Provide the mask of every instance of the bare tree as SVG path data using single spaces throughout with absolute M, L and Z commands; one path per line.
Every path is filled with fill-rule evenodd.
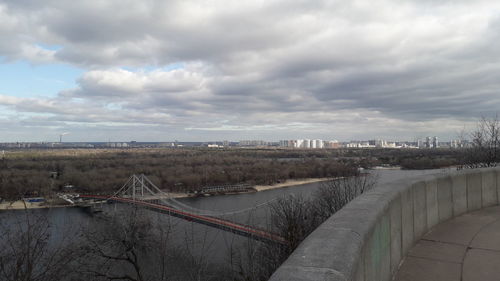
M 319 223 L 314 214 L 314 209 L 311 205 L 312 201 L 301 196 L 289 195 L 280 198 L 270 205 L 270 219 L 268 228 L 269 232 L 273 232 L 287 240 L 285 244 L 249 240 L 246 246 L 246 251 L 240 263 L 238 263 L 241 276 L 241 280 L 255 281 L 262 280 L 267 280 L 280 264 L 285 260 L 307 235 L 311 233 Z
M 212 280 L 216 281 L 225 280 L 219 276 L 227 275 L 223 268 L 214 265 L 210 259 L 213 241 L 206 234 L 182 232 L 177 234 L 181 237 L 175 237 L 175 225 L 166 214 L 158 214 L 156 221 L 152 220 L 154 213 L 143 209 L 133 208 L 128 208 L 124 213 L 116 214 L 112 217 L 106 217 L 99 225 L 83 231 L 84 245 L 81 249 L 81 256 L 78 261 L 81 267 L 82 280 L 115 280 L 148 281 L 187 280 L 199 281 Z
M 312 201 L 301 196 L 290 195 L 285 197 L 280 198 L 274 203 L 270 205 L 271 209 L 271 222 L 272 228 L 275 232 L 286 240 L 288 244 L 287 247 L 292 250 L 311 232 L 315 229 L 318 224 L 317 216 L 315 216 L 315 210 L 312 205 Z
M 315 193 L 313 197 L 315 213 L 321 221 L 324 221 L 352 200 L 366 191 L 369 190 L 375 186 L 377 180 L 376 176 L 369 174 L 361 174 L 356 176 L 348 177 L 335 178 L 325 182 L 322 182 L 320 186 Z
M 81 248 L 81 257 L 79 261 L 82 273 L 98 280 L 121 280 L 142 281 L 149 280 L 146 274 L 146 260 L 145 253 L 154 247 L 151 233 L 151 225 L 149 221 L 141 215 L 137 208 L 132 208 L 132 211 L 126 213 L 112 218 L 108 218 L 102 223 L 89 229 L 83 231 L 83 245 Z
M 281 198 L 271 205 L 271 221 L 272 229 L 284 238 L 288 243 L 287 247 L 291 250 L 295 249 L 302 240 L 323 222 L 340 209 L 352 200 L 374 186 L 376 182 L 376 177 L 370 174 L 359 174 L 354 176 L 335 178 L 322 183 L 311 198 L 307 198 L 292 195 Z
M 24 210 L 22 214 L 17 213 L 5 214 L 0 221 L 0 280 L 11 281 L 42 281 L 63 280 L 69 276 L 71 271 L 71 262 L 74 257 L 73 247 L 64 235 L 59 235 L 60 240 L 54 241 L 51 237 L 50 223 L 44 215 L 37 214 L 28 210 Z
M 499 161 L 500 163 L 500 121 L 497 114 L 494 118 L 490 119 L 484 117 L 479 121 L 475 130 L 470 134 L 471 138 L 471 145 L 465 152 L 465 163 L 468 168 L 487 167 L 495 167 Z
M 283 197 L 270 205 L 270 212 L 271 216 L 269 230 L 283 237 L 288 242 L 285 244 L 279 244 L 251 242 L 248 246 L 247 259 L 248 263 L 241 269 L 244 280 L 258 281 L 263 280 L 267 280 L 280 264 L 285 261 L 288 257 L 303 240 L 322 223 L 332 215 L 352 200 L 358 196 L 374 187 L 376 183 L 377 177 L 370 174 L 359 174 L 357 175 L 332 179 L 323 183 L 315 193 L 309 198 L 298 196 L 289 196 Z

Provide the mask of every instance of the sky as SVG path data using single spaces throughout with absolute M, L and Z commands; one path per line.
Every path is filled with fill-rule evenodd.
M 500 1 L 374 0 L 327 1 L 293 0 L 212 1 L 208 0 L 94 0 L 78 1 L 56 0 L 0 0 L 0 142 L 27 141 L 57 141 L 63 132 L 65 141 L 196 141 L 261 139 L 273 141 L 298 138 L 347 140 L 360 139 L 414 140 L 430 135 L 444 140 L 456 138 L 464 130 L 471 130 L 482 116 L 493 118 L 500 108 L 500 22 Z

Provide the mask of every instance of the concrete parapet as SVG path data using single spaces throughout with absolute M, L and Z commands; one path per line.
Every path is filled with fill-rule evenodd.
M 482 181 L 482 207 L 492 206 L 497 204 L 498 201 L 497 196 L 497 186 L 496 171 L 490 171 L 482 173 L 481 183 Z
M 423 235 L 426 231 L 427 227 L 427 221 L 426 190 L 426 185 L 424 181 L 418 182 L 414 184 L 412 188 L 413 190 L 413 202 L 414 226 L 414 233 L 413 237 L 419 237 Z
M 500 204 L 500 170 L 496 170 L 495 172 L 496 176 L 496 180 L 497 194 L 497 204 Z
M 452 190 L 453 216 L 457 216 L 467 212 L 467 185 L 466 174 L 461 174 L 459 175 L 451 176 L 452 184 Z
M 401 192 L 402 206 L 402 231 L 401 235 L 402 239 L 402 253 L 406 253 L 411 247 L 414 240 L 414 222 L 413 209 L 414 211 L 413 204 L 413 188 L 409 188 Z
M 453 216 L 453 205 L 452 180 L 450 176 L 446 177 L 438 178 L 437 183 L 438 209 L 439 223 L 449 219 Z
M 401 261 L 413 244 L 434 226 L 439 223 L 466 212 L 497 204 L 500 199 L 500 169 L 490 169 L 455 172 L 445 175 L 434 175 L 402 180 L 376 188 L 358 197 L 326 221 L 304 240 L 288 259 L 271 277 L 271 281 L 307 280 L 322 281 L 389 281 L 397 270 Z
M 482 182 L 481 184 L 482 175 L 478 173 L 468 173 L 467 176 L 467 211 L 472 211 L 480 209 L 482 205 Z
M 390 224 L 390 238 L 391 236 L 390 245 L 390 249 L 391 253 L 390 258 L 391 262 L 390 266 L 391 274 L 394 274 L 397 270 L 399 266 L 399 262 L 402 258 L 402 217 L 401 194 L 392 201 L 389 208 Z
M 437 185 L 437 180 L 430 180 L 425 183 L 426 185 L 426 197 L 427 219 L 427 225 L 426 229 L 428 229 L 439 223 L 439 215 Z

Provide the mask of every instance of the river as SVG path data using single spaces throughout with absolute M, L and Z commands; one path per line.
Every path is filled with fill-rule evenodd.
M 223 218 L 245 224 L 265 228 L 268 222 L 269 210 L 266 203 L 282 196 L 293 194 L 299 196 L 310 196 L 322 183 L 306 184 L 252 193 L 209 197 L 187 198 L 178 199 L 179 201 L 196 209 L 223 212 L 231 212 L 245 210 L 249 211 L 233 215 L 225 215 Z M 229 257 L 229 252 L 241 249 L 249 242 L 248 238 L 243 237 L 217 229 L 167 216 L 167 215 L 150 211 L 143 211 L 153 223 L 159 223 L 172 226 L 171 230 L 174 243 L 190 249 L 195 254 L 203 253 L 209 256 L 210 261 L 223 262 Z M 60 240 L 63 235 L 77 235 L 82 228 L 92 228 L 97 226 L 95 222 L 101 216 L 111 216 L 125 212 L 131 208 L 129 205 L 116 204 L 105 205 L 104 214 L 93 216 L 77 208 L 63 208 L 39 209 L 34 211 L 47 217 L 51 224 L 52 235 L 54 240 Z M 377 184 L 380 185 L 392 181 L 412 176 L 440 173 L 447 173 L 447 168 L 437 170 L 374 170 L 370 172 L 377 175 Z M 0 220 L 9 221 L 14 224 L 23 220 L 24 211 L 6 211 L 0 212 Z M 257 205 L 262 205 L 257 208 L 251 208 Z

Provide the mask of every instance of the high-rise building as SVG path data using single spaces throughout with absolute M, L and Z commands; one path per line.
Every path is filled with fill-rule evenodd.
M 309 139 L 305 139 L 303 143 L 303 148 L 311 148 L 311 140 Z
M 299 139 L 295 140 L 283 140 L 279 141 L 279 147 L 303 148 L 320 149 L 325 147 L 325 143 L 323 140 L 319 139 L 315 139 L 311 140 L 312 139 Z M 338 143 L 337 141 L 334 142 Z
M 439 147 L 439 143 L 438 138 L 437 136 L 432 136 L 434 137 L 427 136 L 423 145 L 423 147 L 428 148 L 437 148 Z M 419 147 L 421 147 L 420 144 Z
M 240 140 L 238 145 L 241 146 L 265 146 L 269 144 L 265 141 L 261 140 Z
M 317 139 L 313 141 L 315 142 L 315 148 L 324 148 L 324 144 L 323 140 Z
M 304 146 L 304 140 L 302 139 L 298 139 L 297 141 L 296 139 L 295 147 L 298 148 L 303 148 Z
M 427 136 L 429 137 L 426 137 L 425 144 L 425 148 L 431 148 L 431 137 Z
M 314 148 L 312 149 L 317 148 L 316 145 L 316 141 L 315 140 L 311 140 L 310 143 L 310 148 Z
M 385 140 L 377 139 L 379 140 L 374 140 L 372 145 L 371 143 L 369 144 L 374 146 L 377 147 L 382 148 L 387 146 L 387 142 Z
M 438 138 L 435 136 L 432 138 L 432 148 L 438 148 L 439 146 Z
M 340 148 L 340 144 L 337 140 L 334 140 L 330 141 L 326 141 L 325 143 L 325 147 L 328 148 Z

